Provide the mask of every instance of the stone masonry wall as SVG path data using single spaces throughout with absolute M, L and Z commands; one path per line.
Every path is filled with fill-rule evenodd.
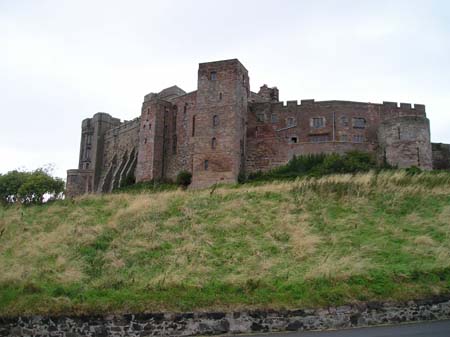
M 390 104 L 377 104 L 342 101 L 330 101 L 316 102 L 312 100 L 303 100 L 298 105 L 297 101 L 279 102 L 250 103 L 249 108 L 247 134 L 247 148 L 246 169 L 248 173 L 260 170 L 267 170 L 286 163 L 295 155 L 318 153 L 343 153 L 354 150 L 373 152 L 377 151 L 377 130 L 382 120 L 390 115 L 408 114 L 416 112 L 410 106 L 402 110 L 396 106 L 394 110 Z M 322 120 L 317 123 L 317 119 Z
M 411 301 L 403 303 L 381 302 L 373 302 L 319 309 L 312 309 L 230 312 L 178 313 L 149 313 L 118 315 L 69 317 L 65 316 L 57 317 L 46 317 L 40 316 L 5 318 L 0 318 L 0 337 L 9 337 L 55 336 L 64 337 L 100 337 L 109 336 L 113 337 L 174 336 L 185 336 L 242 333 L 315 330 L 338 329 L 431 320 L 442 320 L 450 318 L 450 297 L 439 297 L 434 299 Z
M 450 144 L 436 143 L 432 143 L 432 153 L 433 169 L 444 170 L 450 170 Z
M 110 192 L 115 188 L 119 187 L 121 182 L 129 172 L 134 164 L 133 161 L 137 159 L 137 148 L 139 140 L 139 135 L 140 117 L 133 120 L 125 122 L 116 127 L 111 129 L 105 133 L 104 140 L 103 161 L 102 159 L 103 166 L 101 172 L 102 172 L 98 189 L 99 192 Z
M 428 170 L 432 170 L 432 152 L 430 138 L 429 120 L 425 117 L 417 116 L 401 116 L 383 121 L 380 126 L 378 132 L 378 139 L 380 150 L 380 155 L 384 157 L 384 161 L 394 166 L 401 168 L 407 168 L 412 166 L 416 166 Z
M 195 129 L 192 135 L 191 141 L 193 152 L 193 176 L 192 187 L 197 188 L 204 187 L 221 182 L 225 183 L 236 182 L 240 171 L 243 167 L 243 158 L 245 151 L 245 134 L 247 111 L 247 105 L 249 94 L 249 80 L 247 70 L 237 59 L 199 64 L 196 113 L 192 117 L 195 121 Z
M 175 181 L 177 174 L 181 171 L 187 171 L 192 172 L 192 147 L 191 143 L 192 125 L 192 120 L 191 116 L 196 112 L 196 92 L 192 92 L 172 99 L 172 106 L 168 118 L 166 119 L 167 127 L 167 133 L 166 140 L 167 144 L 165 154 L 165 167 L 164 178 L 168 180 Z

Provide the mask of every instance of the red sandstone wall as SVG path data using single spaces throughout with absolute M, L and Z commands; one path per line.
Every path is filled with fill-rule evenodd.
M 243 162 L 245 147 L 245 136 L 247 104 L 249 92 L 249 80 L 247 71 L 238 60 L 223 61 L 200 64 L 198 76 L 197 107 L 195 115 L 195 134 L 191 140 L 193 152 L 193 187 L 203 187 L 220 182 L 236 182 L 239 173 L 243 166 Z M 218 116 L 218 124 L 213 126 L 213 116 Z M 216 73 L 216 79 L 210 79 L 212 71 Z M 212 147 L 213 137 L 216 141 L 216 147 Z M 208 164 L 207 170 L 205 166 L 206 160 Z
M 190 143 L 192 131 L 192 116 L 196 111 L 196 91 L 173 99 L 171 102 L 172 104 L 170 112 L 166 119 L 167 125 L 167 133 L 165 140 L 167 144 L 165 154 L 165 167 L 164 178 L 172 181 L 176 179 L 177 174 L 182 170 L 192 172 L 192 147 Z M 176 118 L 175 124 L 174 122 L 174 118 Z

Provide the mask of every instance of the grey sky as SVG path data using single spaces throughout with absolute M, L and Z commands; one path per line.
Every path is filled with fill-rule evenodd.
M 348 1 L 344 0 L 328 1 L 245 1 L 170 1 L 0 0 L 0 174 L 19 167 L 33 169 L 48 163 L 55 163 L 55 175 L 65 177 L 65 169 L 77 168 L 81 120 L 101 110 L 126 120 L 139 116 L 143 95 L 176 84 L 187 91 L 196 90 L 197 63 L 238 57 L 249 71 L 251 88 L 256 91 L 263 83 L 280 88 L 281 100 L 309 99 L 323 100 L 336 99 L 369 102 L 393 101 L 425 104 L 431 122 L 432 142 L 450 142 L 450 1 Z

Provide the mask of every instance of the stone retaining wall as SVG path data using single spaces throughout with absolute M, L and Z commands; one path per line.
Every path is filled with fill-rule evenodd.
M 28 317 L 0 318 L 0 336 L 52 336 L 71 337 L 88 336 L 93 337 L 112 336 L 116 337 L 131 336 L 184 336 L 260 332 L 335 329 L 407 322 L 431 320 L 441 320 L 450 318 L 450 297 L 440 297 L 427 300 L 410 301 L 405 303 L 376 302 L 320 309 L 234 312 L 230 313 L 218 312 L 194 313 L 146 313 L 103 316 L 53 317 L 34 316 Z

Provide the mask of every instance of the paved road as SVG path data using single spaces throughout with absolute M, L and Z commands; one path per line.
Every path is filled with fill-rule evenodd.
M 421 323 L 401 325 L 366 328 L 360 328 L 336 331 L 316 332 L 275 333 L 271 334 L 248 335 L 252 337 L 333 337 L 450 337 L 450 321 L 439 321 L 437 322 Z

